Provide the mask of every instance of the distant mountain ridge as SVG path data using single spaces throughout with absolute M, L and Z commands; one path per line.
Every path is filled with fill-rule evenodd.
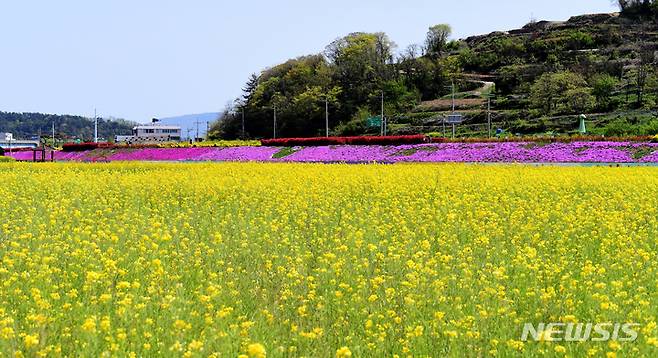
M 182 130 L 182 137 L 186 139 L 196 137 L 197 127 L 197 123 L 198 121 L 198 137 L 204 138 L 207 132 L 207 128 L 212 125 L 212 123 L 218 120 L 220 116 L 220 112 L 208 112 L 210 113 L 192 114 L 163 118 L 158 119 L 164 124 L 180 126 Z

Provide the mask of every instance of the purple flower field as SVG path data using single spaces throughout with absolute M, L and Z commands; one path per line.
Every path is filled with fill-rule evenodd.
M 540 144 L 536 143 L 501 142 L 499 143 L 452 143 L 386 146 L 339 146 L 297 147 L 293 153 L 279 158 L 272 157 L 283 149 L 278 147 L 189 148 L 94 150 L 83 152 L 55 152 L 56 161 L 253 161 L 276 162 L 341 162 L 354 163 L 377 162 L 386 163 L 409 162 L 442 162 L 525 163 L 658 163 L 658 143 L 610 142 L 585 142 Z M 32 152 L 18 152 L 10 155 L 18 160 L 32 160 Z

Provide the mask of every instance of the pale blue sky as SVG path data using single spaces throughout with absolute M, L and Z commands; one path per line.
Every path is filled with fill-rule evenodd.
M 0 110 L 9 111 L 91 115 L 95 106 L 101 115 L 120 117 L 141 122 L 154 116 L 161 117 L 221 110 L 226 103 L 240 94 L 240 89 L 250 74 L 297 56 L 319 52 L 337 37 L 356 31 L 385 31 L 401 50 L 410 44 L 422 42 L 428 27 L 440 23 L 451 23 L 455 38 L 521 27 L 533 16 L 537 19 L 561 20 L 577 14 L 615 11 L 609 0 L 519 0 L 499 1 L 471 0 L 449 1 L 427 0 L 340 0 L 322 1 L 282 0 L 276 1 L 142 0 L 1 0 L 0 8 Z

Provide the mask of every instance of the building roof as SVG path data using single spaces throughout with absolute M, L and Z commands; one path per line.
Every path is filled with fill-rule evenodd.
M 132 128 L 135 129 L 173 129 L 180 130 L 181 128 L 180 126 L 162 125 L 152 124 L 148 124 L 150 125 L 139 125 Z

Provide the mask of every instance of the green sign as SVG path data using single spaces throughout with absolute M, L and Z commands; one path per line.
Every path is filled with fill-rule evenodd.
M 375 116 L 367 119 L 367 126 L 370 127 L 381 127 L 382 119 L 381 121 L 381 116 Z

